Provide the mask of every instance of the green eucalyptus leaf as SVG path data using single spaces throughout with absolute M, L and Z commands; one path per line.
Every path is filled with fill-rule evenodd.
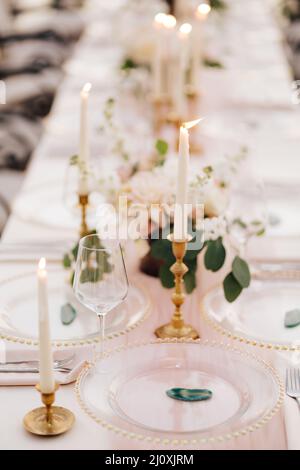
M 213 10 L 225 10 L 227 9 L 227 5 L 225 1 L 223 0 L 210 0 L 209 4 Z
M 217 240 L 208 242 L 204 260 L 206 269 L 207 269 L 213 272 L 216 272 L 221 269 L 224 264 L 226 257 L 226 252 L 225 248 L 223 244 L 222 238 L 218 238 Z
M 73 247 L 72 252 L 72 254 L 74 258 L 74 259 L 76 262 L 77 258 L 79 247 L 79 243 L 78 243 Z
M 231 303 L 235 301 L 239 296 L 243 290 L 243 289 L 240 284 L 239 284 L 235 278 L 232 273 L 229 273 L 225 279 L 223 283 L 223 287 L 226 300 Z
M 130 58 L 126 58 L 122 64 L 121 66 L 121 70 L 129 70 L 137 68 L 137 64 Z
M 156 259 L 160 260 L 164 260 L 170 264 L 176 261 L 172 251 L 172 245 L 169 240 L 165 239 L 161 239 L 161 240 L 152 241 L 151 248 L 151 255 Z
M 165 265 L 160 266 L 159 272 L 159 276 L 163 287 L 168 288 L 172 288 L 175 286 L 174 277 L 173 273 L 170 271 L 170 267 L 168 265 L 164 264 Z
M 156 142 L 156 143 L 155 147 L 157 151 L 161 156 L 165 156 L 167 154 L 169 146 L 167 142 L 161 139 L 158 139 Z
M 203 59 L 203 65 L 207 67 L 214 68 L 223 69 L 224 67 L 222 63 L 214 59 L 212 59 L 207 57 Z
M 247 229 L 247 226 L 244 221 L 240 218 L 235 218 L 237 219 L 234 219 L 232 223 L 233 225 L 237 225 L 241 228 L 243 229 Z
M 184 277 L 184 281 L 186 292 L 187 294 L 191 294 L 194 290 L 196 287 L 196 276 L 195 271 L 189 270 Z
M 236 256 L 233 262 L 232 267 L 232 271 L 233 275 L 242 288 L 248 288 L 250 284 L 251 278 L 250 271 L 247 263 L 242 259 L 238 256 Z
M 188 250 L 186 253 L 185 258 L 184 256 L 184 261 L 186 264 L 190 261 L 197 259 L 198 255 L 199 254 L 201 250 Z
M 69 254 L 65 254 L 63 260 L 63 266 L 65 269 L 69 269 L 71 267 L 72 263 L 72 261 Z
M 266 232 L 267 231 L 263 228 L 257 232 L 256 235 L 258 237 L 264 236 Z

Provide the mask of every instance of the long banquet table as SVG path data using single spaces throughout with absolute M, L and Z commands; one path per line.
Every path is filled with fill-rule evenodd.
M 123 0 L 109 2 L 91 0 L 84 14 L 87 25 L 86 31 L 75 50 L 74 55 L 65 68 L 65 78 L 59 90 L 51 116 L 46 123 L 44 135 L 34 155 L 23 186 L 18 194 L 16 205 L 31 189 L 48 187 L 54 198 L 62 194 L 66 169 L 69 156 L 76 153 L 77 147 L 79 104 L 79 91 L 84 81 L 92 81 L 93 87 L 91 110 L 93 133 L 97 126 L 104 100 L 113 93 L 115 85 L 113 77 L 123 55 L 119 45 L 108 41 L 115 33 L 113 17 Z M 273 13 L 273 0 L 244 2 L 227 0 L 233 12 L 228 28 L 232 27 L 233 55 L 235 62 L 223 71 L 205 69 L 202 73 L 202 88 L 204 92 L 201 111 L 206 115 L 234 108 L 241 113 L 252 105 L 257 111 L 257 120 L 264 120 L 264 108 L 274 109 L 274 113 L 288 110 L 291 114 L 299 112 L 291 105 L 291 76 L 285 55 L 280 32 Z M 23 416 L 31 409 L 39 405 L 39 396 L 32 387 L 0 387 L 0 448 L 5 449 L 122 449 L 152 448 L 145 443 L 129 441 L 102 428 L 83 413 L 76 400 L 73 384 L 59 388 L 58 403 L 67 406 L 75 413 L 77 421 L 75 427 L 68 433 L 58 438 L 40 439 L 26 433 L 22 426 Z M 127 335 L 110 341 L 109 347 L 148 338 L 152 340 L 155 327 L 167 321 L 171 312 L 170 294 L 162 289 L 157 280 L 150 279 L 137 272 L 136 266 L 130 266 L 130 279 L 138 278 L 149 291 L 153 304 L 150 316 L 144 323 Z M 66 242 L 76 239 L 76 231 L 33 223 L 13 210 L 0 243 Z M 254 433 L 228 442 L 225 449 L 287 449 L 287 444 L 283 412 L 279 412 L 269 424 Z M 217 282 L 216 277 L 207 276 L 201 272 L 198 291 L 188 298 L 186 313 L 189 321 L 198 327 L 203 337 L 223 340 L 207 328 L 200 320 L 199 309 L 200 298 L 210 285 Z M 261 42 L 252 48 L 246 66 L 242 65 L 240 69 L 236 65 L 245 52 L 243 40 L 239 47 L 235 39 L 240 33 L 239 28 L 235 32 L 231 20 L 244 21 L 244 28 L 249 24 L 249 46 L 253 44 L 255 20 L 275 40 L 270 40 L 262 35 Z M 261 166 L 264 174 L 271 178 L 273 172 L 278 177 L 278 155 L 273 161 L 269 159 L 273 151 L 270 143 L 265 155 L 266 162 L 262 161 L 260 152 L 259 160 L 254 163 Z M 1 262 L 0 281 L 27 268 L 32 271 L 32 265 Z M 259 96 L 270 79 L 273 93 L 271 99 Z M 242 84 L 241 93 L 231 99 L 223 99 L 228 91 Z M 278 360 L 276 353 L 253 351 L 266 357 L 270 361 L 276 364 Z M 268 64 L 259 71 L 254 69 L 259 61 Z M 238 102 L 245 91 L 248 100 Z M 1 342 L 1 349 L 14 346 Z M 258 76 L 265 76 L 265 82 L 259 83 Z M 293 173 L 285 178 L 294 178 Z M 256 90 L 259 100 L 255 100 Z M 273 122 L 268 122 L 270 130 Z M 220 44 L 224 38 L 219 38 Z

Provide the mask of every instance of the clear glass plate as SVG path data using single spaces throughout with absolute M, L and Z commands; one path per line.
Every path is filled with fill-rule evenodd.
M 49 268 L 48 275 L 49 305 L 51 331 L 54 345 L 66 347 L 99 341 L 99 325 L 97 316 L 78 302 L 69 283 L 70 274 L 61 268 Z M 13 277 L 0 283 L 0 337 L 9 340 L 37 344 L 38 330 L 37 277 L 36 279 L 36 271 Z M 116 308 L 106 316 L 106 337 L 110 339 L 130 330 L 136 327 L 147 317 L 150 306 L 150 301 L 145 291 L 135 285 L 131 285 L 125 302 Z M 61 306 L 69 302 L 77 311 L 77 316 L 71 325 L 63 325 L 60 315 Z
M 233 339 L 257 346 L 272 348 L 279 350 L 300 350 L 300 326 L 292 328 L 285 328 L 284 323 L 285 314 L 289 311 L 300 308 L 300 273 L 298 265 L 298 270 L 290 269 L 283 271 L 278 270 L 271 271 L 271 267 L 267 270 L 256 275 L 259 279 L 253 279 L 249 288 L 245 290 L 238 300 L 231 304 L 226 301 L 222 287 L 218 287 L 209 292 L 202 301 L 202 313 L 207 321 L 219 332 Z
M 239 436 L 242 433 L 254 431 L 272 417 L 281 404 L 283 391 L 280 381 L 271 367 L 261 360 L 250 354 L 225 345 L 203 341 L 188 341 L 159 340 L 148 343 L 135 344 L 106 353 L 102 359 L 84 369 L 77 381 L 76 388 L 77 397 L 84 411 L 98 423 L 125 436 L 132 438 L 160 441 L 166 444 L 193 444 Z M 199 402 L 181 402 L 168 397 L 165 392 L 172 387 L 195 388 L 207 388 L 214 394 L 210 400 Z

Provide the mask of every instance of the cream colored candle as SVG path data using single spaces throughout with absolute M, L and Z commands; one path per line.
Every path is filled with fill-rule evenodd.
M 188 68 L 190 60 L 190 37 L 192 30 L 192 26 L 188 23 L 184 23 L 179 30 L 178 36 L 180 44 L 179 60 L 178 83 L 176 91 L 175 104 L 175 109 L 176 113 L 181 120 L 185 119 L 187 114 L 187 110 L 186 81 Z
M 38 299 L 39 321 L 39 360 L 40 384 L 41 392 L 46 394 L 54 391 L 55 387 L 55 383 L 53 365 L 53 356 L 51 344 L 51 339 L 49 322 L 48 301 L 47 273 L 46 268 L 46 261 L 43 257 L 39 262 L 37 278 L 38 276 Z
M 162 70 L 163 50 L 162 33 L 163 23 L 166 15 L 163 13 L 158 13 L 154 19 L 153 27 L 156 35 L 155 40 L 155 48 L 153 60 L 153 91 L 154 99 L 160 99 L 163 93 L 163 83 Z
M 187 233 L 187 216 L 185 208 L 187 202 L 188 180 L 189 158 L 190 160 L 189 149 L 189 135 L 188 130 L 183 125 L 180 129 L 179 154 L 178 164 L 177 181 L 176 204 L 175 208 L 174 221 L 174 240 L 182 240 L 186 239 Z
M 189 169 L 190 154 L 189 147 L 189 129 L 197 125 L 202 119 L 200 119 L 183 124 L 180 129 L 179 148 L 178 168 L 177 175 L 177 182 L 176 199 L 174 219 L 174 240 L 180 241 L 186 239 L 188 234 L 188 191 Z
M 198 82 L 199 78 L 199 72 L 201 60 L 203 56 L 204 37 L 203 32 L 203 27 L 206 20 L 211 10 L 210 4 L 205 3 L 201 3 L 196 10 L 195 15 L 195 20 L 193 24 L 193 47 L 191 73 L 191 84 L 195 89 L 199 86 Z
M 174 70 L 174 55 L 176 55 L 176 26 L 177 22 L 176 18 L 172 15 L 165 15 L 163 23 L 163 33 L 162 37 L 163 45 L 163 82 L 162 86 L 163 88 L 163 92 L 166 98 L 172 98 L 172 93 L 174 78 L 173 72 Z M 173 50 L 175 45 L 175 51 Z
M 91 89 L 91 83 L 86 83 L 83 88 L 81 92 L 81 102 L 80 125 L 80 139 L 79 162 L 79 168 L 80 172 L 79 179 L 79 186 L 78 191 L 80 195 L 87 195 L 89 192 L 89 180 L 88 176 L 90 155 L 89 142 L 88 114 L 88 106 L 89 96 Z

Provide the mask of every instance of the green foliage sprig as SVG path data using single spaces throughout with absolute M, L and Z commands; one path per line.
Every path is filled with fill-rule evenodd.
M 185 256 L 184 261 L 190 271 L 184 276 L 185 291 L 189 294 L 193 292 L 197 285 L 196 279 L 196 275 L 198 264 L 198 255 L 205 249 L 204 264 L 206 269 L 214 273 L 218 271 L 224 266 L 226 259 L 226 249 L 223 240 L 220 236 L 217 240 L 210 240 L 205 242 L 201 248 L 193 250 L 188 250 Z M 234 302 L 244 290 L 249 287 L 251 280 L 250 270 L 247 263 L 237 255 L 232 264 L 232 271 L 226 277 L 223 283 L 223 288 L 225 297 L 228 302 Z M 171 267 L 176 261 L 172 251 L 172 243 L 166 238 L 162 239 L 152 240 L 151 245 L 150 253 L 153 258 L 161 262 L 159 270 L 159 277 L 164 288 L 174 288 L 174 277 L 170 270 Z M 197 237 L 201 237 L 201 233 L 197 232 Z
M 227 4 L 222 0 L 210 0 L 209 3 L 211 7 L 212 10 L 224 11 L 225 10 L 228 8 Z

